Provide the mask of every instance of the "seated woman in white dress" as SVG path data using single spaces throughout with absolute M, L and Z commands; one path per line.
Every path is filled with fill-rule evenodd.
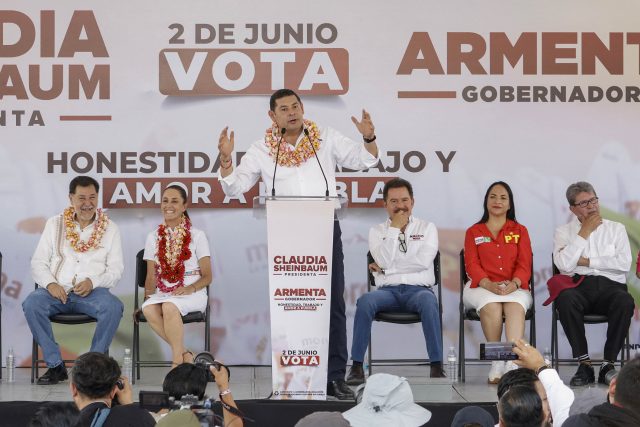
M 192 362 L 193 356 L 190 351 L 186 351 L 184 345 L 184 327 L 181 316 L 194 311 L 205 311 L 207 303 L 206 287 L 212 282 L 212 277 L 209 244 L 204 232 L 192 227 L 187 211 L 187 195 L 185 190 L 176 184 L 166 188 L 162 194 L 161 209 L 165 221 L 147 236 L 145 247 L 144 258 L 147 262 L 147 274 L 145 284 L 145 301 L 142 306 L 142 310 L 151 328 L 165 341 L 170 345 L 172 353 L 172 362 L 175 366 L 184 362 Z
M 466 309 L 474 308 L 478 311 L 483 332 L 488 342 L 501 341 L 504 318 L 506 341 L 513 342 L 523 337 L 526 312 L 533 302 L 529 289 L 529 282 L 531 274 L 532 252 L 529 236 L 526 227 L 516 221 L 515 208 L 512 191 L 506 183 L 499 181 L 490 185 L 485 195 L 483 216 L 480 221 L 468 229 L 465 236 L 465 266 L 469 281 L 463 290 L 463 302 Z M 490 384 L 497 384 L 505 370 L 512 370 L 518 367 L 512 362 L 493 361 L 488 380 Z

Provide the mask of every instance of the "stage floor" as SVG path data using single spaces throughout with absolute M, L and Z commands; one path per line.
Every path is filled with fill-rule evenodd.
M 486 377 L 490 366 L 481 364 L 468 364 L 466 371 L 466 382 L 452 384 L 448 379 L 431 379 L 427 377 L 429 366 L 374 366 L 374 372 L 386 372 L 406 377 L 411 385 L 416 402 L 486 402 L 497 401 L 496 386 L 487 384 Z M 7 383 L 4 374 L 0 388 L 0 401 L 71 401 L 68 381 L 52 386 L 40 386 L 30 383 L 30 368 L 17 368 L 15 383 Z M 257 399 L 267 398 L 271 391 L 271 367 L 241 366 L 243 367 L 231 367 L 231 389 L 236 400 Z M 604 402 L 606 398 L 607 387 L 597 384 L 593 386 L 573 389 L 576 397 L 572 413 L 581 412 L 596 404 Z M 168 368 L 142 368 L 141 377 L 134 386 L 134 397 L 141 390 L 161 390 L 161 385 Z M 566 384 L 577 369 L 573 365 L 560 366 L 560 374 Z M 217 392 L 214 384 L 208 384 L 207 395 L 215 395 Z

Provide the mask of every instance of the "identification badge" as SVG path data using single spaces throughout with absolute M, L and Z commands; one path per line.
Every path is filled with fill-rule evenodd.
M 478 237 L 474 239 L 476 245 L 480 245 L 480 244 L 492 242 L 490 237 Z

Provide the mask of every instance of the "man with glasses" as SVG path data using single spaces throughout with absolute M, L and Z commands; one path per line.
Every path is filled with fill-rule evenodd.
M 351 357 L 353 362 L 346 382 L 351 385 L 357 385 L 364 382 L 363 359 L 370 337 L 372 323 L 376 313 L 382 311 L 399 311 L 416 312 L 420 314 L 429 357 L 431 364 L 430 377 L 445 377 L 442 367 L 442 344 L 440 340 L 441 325 L 439 316 L 438 301 L 432 289 L 435 279 L 433 262 L 438 250 L 438 237 L 436 227 L 431 223 L 411 216 L 414 203 L 412 186 L 407 180 L 396 178 L 387 182 L 383 190 L 384 205 L 387 211 L 389 219 L 383 223 L 371 228 L 369 235 L 369 248 L 374 262 L 369 265 L 379 289 L 365 294 L 358 299 L 355 317 Z
M 560 320 L 572 349 L 573 355 L 579 363 L 578 369 L 570 382 L 570 386 L 580 386 L 595 382 L 595 377 L 588 350 L 583 318 L 583 314 L 599 314 L 608 316 L 608 326 L 604 352 L 604 360 L 599 372 L 598 382 L 607 385 L 615 372 L 614 363 L 622 346 L 629 327 L 635 304 L 632 296 L 627 292 L 626 277 L 632 261 L 629 241 L 624 224 L 604 219 L 600 215 L 598 198 L 592 185 L 586 182 L 577 182 L 568 187 L 566 195 L 571 211 L 575 216 L 569 223 L 557 228 L 555 233 L 553 258 L 556 266 L 563 275 L 574 276 L 575 283 L 584 278 L 578 286 L 563 290 L 555 300 Z

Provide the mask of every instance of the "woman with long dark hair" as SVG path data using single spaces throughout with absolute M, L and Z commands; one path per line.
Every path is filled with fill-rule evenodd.
M 147 262 L 147 274 L 145 284 L 145 299 L 142 310 L 151 328 L 165 341 L 170 345 L 172 353 L 172 361 L 175 366 L 184 362 L 192 362 L 193 354 L 184 347 L 184 328 L 181 316 L 194 311 L 205 311 L 207 303 L 206 287 L 212 282 L 212 277 L 209 244 L 204 231 L 191 227 L 191 223 L 187 210 L 187 193 L 180 185 L 172 185 L 163 190 L 161 208 L 164 220 L 155 230 L 148 235 L 145 246 L 144 258 Z
M 512 191 L 507 183 L 499 181 L 489 186 L 484 199 L 484 213 L 480 220 L 466 231 L 465 240 L 465 265 L 469 281 L 464 288 L 463 301 L 466 309 L 475 308 L 479 314 L 484 335 L 488 343 L 501 341 L 504 318 L 506 340 L 512 342 L 523 337 L 526 310 L 532 305 L 532 299 L 529 289 L 532 259 L 531 245 L 527 229 L 516 221 L 515 208 Z M 518 368 L 511 362 L 493 361 L 489 376 L 489 383 L 496 384 L 505 371 Z

